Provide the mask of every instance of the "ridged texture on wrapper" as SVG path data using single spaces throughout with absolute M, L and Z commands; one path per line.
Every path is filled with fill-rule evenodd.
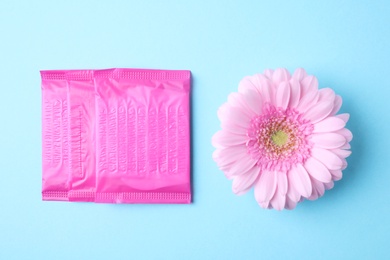
M 41 71 L 42 85 L 42 196 L 43 200 L 76 201 L 86 201 L 104 203 L 191 203 L 190 166 L 190 71 L 131 69 L 109 69 L 107 70 L 75 70 Z
M 225 174 L 227 178 L 233 180 L 233 192 L 240 195 L 254 187 L 255 198 L 260 206 L 264 208 L 273 208 L 278 210 L 295 208 L 297 203 L 305 199 L 314 200 L 322 196 L 327 189 L 331 189 L 336 181 L 342 178 L 342 172 L 347 166 L 346 158 L 351 154 L 349 143 L 352 139 L 352 134 L 345 126 L 349 118 L 349 114 L 337 114 L 342 104 L 342 99 L 329 88 L 318 89 L 318 82 L 315 76 L 309 75 L 302 69 L 297 69 L 292 75 L 285 69 L 281 68 L 274 70 L 266 70 L 264 73 L 246 77 L 239 83 L 238 92 L 229 95 L 227 103 L 223 104 L 218 111 L 222 129 L 213 136 L 212 142 L 216 149 L 213 156 L 219 167 Z

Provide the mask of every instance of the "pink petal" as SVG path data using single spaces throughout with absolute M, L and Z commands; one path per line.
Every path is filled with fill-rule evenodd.
M 213 152 L 212 157 L 214 160 L 218 160 L 220 157 L 220 155 L 221 149 L 217 149 Z
M 335 170 L 337 171 L 330 170 L 331 176 L 332 174 L 332 179 L 335 181 L 337 181 L 341 179 L 342 177 L 342 171 L 340 170 Z
M 278 172 L 277 175 L 277 184 L 278 190 L 282 195 L 286 195 L 287 194 L 288 186 L 288 180 L 285 172 Z
M 345 125 L 345 121 L 337 117 L 328 117 L 321 121 L 315 124 L 314 123 L 314 128 L 313 133 L 322 133 L 336 131 L 342 129 Z
M 294 185 L 289 181 L 287 196 L 293 201 L 298 202 L 300 200 L 301 196 L 301 195 L 296 189 Z
M 310 195 L 307 199 L 312 201 L 316 200 L 320 197 L 317 191 L 317 189 L 313 189 L 311 196 Z
M 316 147 L 328 149 L 333 149 L 338 148 L 344 145 L 347 141 L 343 135 L 335 133 L 320 133 L 316 134 L 312 134 L 310 139 L 314 144 Z
M 291 210 L 295 208 L 297 204 L 298 203 L 292 200 L 288 197 L 286 197 L 286 203 L 285 208 Z
M 314 147 L 311 151 L 312 156 L 315 158 L 324 165 L 330 170 L 340 170 L 343 164 L 342 160 L 334 153 L 328 150 Z
M 313 76 L 306 76 L 301 82 L 301 89 L 300 94 L 301 98 L 297 107 L 297 111 L 304 112 L 314 104 L 317 102 L 318 98 L 318 83 L 317 79 Z
M 263 105 L 263 101 L 261 97 L 258 93 L 251 90 L 248 90 L 244 95 L 243 93 L 244 100 L 249 108 L 251 109 L 252 113 L 256 114 L 257 115 L 261 114 L 262 109 Z
M 249 156 L 250 155 L 242 157 L 240 160 L 238 160 L 234 163 L 229 171 L 229 174 L 234 176 L 238 175 L 242 175 L 244 174 L 254 167 L 257 162 L 258 161 L 253 159 Z
M 255 114 L 258 115 L 262 110 L 263 99 L 259 91 L 259 87 L 253 87 L 247 88 L 241 87 L 241 89 L 239 84 L 239 94 L 241 94 L 243 102 L 242 103 L 251 111 L 251 115 Z
M 352 138 L 353 138 L 353 134 L 352 133 L 349 129 L 345 128 L 342 129 L 337 131 L 336 133 L 340 134 L 344 136 L 346 138 L 347 142 L 351 142 Z
M 221 105 L 217 111 L 217 115 L 219 120 L 222 121 L 226 120 L 227 118 L 227 113 L 228 115 L 227 111 L 230 107 L 231 106 L 227 103 L 225 103 Z
M 322 88 L 324 89 L 319 89 L 319 101 L 329 101 L 334 102 L 335 97 L 335 93 L 332 89 L 328 88 Z
M 311 92 L 318 92 L 318 82 L 317 78 L 311 75 L 310 75 L 306 77 L 301 81 L 301 88 L 302 86 L 301 93 L 302 97 L 306 95 Z
M 272 76 L 272 81 L 276 84 L 274 85 L 278 85 L 282 82 L 287 81 L 291 78 L 289 71 L 284 68 L 279 68 L 275 70 Z
M 241 195 L 247 192 L 252 186 L 258 177 L 260 173 L 260 168 L 256 166 L 254 166 L 245 173 L 243 175 L 239 175 L 234 178 L 232 188 L 234 193 L 238 195 Z
M 336 115 L 334 116 L 341 119 L 346 123 L 349 121 L 350 115 L 348 113 L 345 113 Z
M 311 200 L 315 200 L 324 195 L 325 189 L 324 184 L 313 178 L 311 178 L 312 183 L 313 187 L 312 195 L 307 199 Z
M 266 202 L 258 202 L 258 203 L 261 207 L 265 209 L 269 209 L 270 207 L 269 208 L 270 204 L 269 206 L 269 201 L 264 201 Z
M 274 71 L 270 69 L 266 69 L 266 71 L 265 69 L 263 73 L 268 79 L 272 80 L 272 76 L 274 72 Z
M 251 118 L 256 115 L 260 114 L 260 113 L 262 109 L 262 98 L 260 94 L 258 92 L 251 89 L 248 89 L 243 91 L 245 93 L 238 93 L 236 92 L 229 94 L 228 99 L 228 103 L 231 107 L 235 107 L 236 109 L 240 109 L 245 113 Z
M 263 96 L 263 103 L 267 103 L 266 102 L 274 104 L 274 95 L 275 97 L 274 88 L 272 82 L 263 75 L 261 74 L 257 74 L 255 75 L 257 82 L 258 87 L 259 85 L 259 93 L 260 91 L 262 98 Z
M 243 94 L 235 92 L 228 94 L 228 104 L 235 109 L 239 109 L 240 110 L 244 113 L 250 118 L 251 118 L 256 115 L 255 114 L 248 105 L 247 102 L 248 101 L 244 99 Z
M 293 108 L 294 108 L 298 105 L 300 98 L 300 91 L 301 87 L 299 82 L 297 79 L 293 78 L 291 78 L 290 81 L 291 90 L 290 95 L 290 101 L 289 106 Z
M 235 107 L 233 107 L 229 105 L 224 105 L 219 109 L 218 114 L 219 117 L 221 122 L 228 121 L 232 122 L 231 123 L 244 128 L 247 129 L 250 125 L 251 117 L 246 113 L 245 113 L 243 109 Z
M 273 196 L 275 192 L 277 183 L 276 177 L 276 173 L 267 170 L 263 170 L 261 173 L 259 180 L 256 182 L 255 187 L 255 197 L 258 203 L 267 202 L 271 201 L 270 200 Z
M 347 142 L 347 143 L 340 147 L 340 149 L 351 149 L 351 145 Z
M 247 132 L 247 129 L 241 126 L 234 124 L 235 123 L 227 120 L 221 122 L 221 126 L 222 130 L 223 130 L 230 133 L 243 136 L 246 136 Z
M 289 185 L 293 185 L 297 192 L 304 197 L 306 197 L 310 196 L 312 189 L 312 188 L 309 176 L 307 172 L 304 167 L 300 164 L 296 164 L 298 165 L 292 167 L 288 173 L 288 181 Z
M 345 158 L 341 158 L 342 162 L 343 160 L 343 165 L 341 169 L 341 170 L 345 170 L 347 168 L 348 164 Z
M 338 149 L 332 149 L 334 150 L 330 150 L 339 157 L 342 158 L 346 158 L 350 156 L 352 152 L 350 150 Z
M 338 95 L 336 95 L 334 102 L 334 107 L 331 113 L 330 114 L 330 115 L 334 115 L 340 110 L 342 103 L 342 98 Z
M 316 159 L 312 157 L 311 157 L 307 159 L 304 165 L 304 166 L 309 174 L 314 178 L 319 181 L 326 183 L 326 182 L 330 182 L 332 178 L 330 173 L 328 169 L 320 162 Z
M 324 186 L 326 190 L 329 190 L 333 188 L 334 186 L 334 182 L 332 181 L 328 183 L 324 183 Z
M 288 83 L 287 82 L 283 82 L 278 86 L 276 94 L 276 106 L 278 107 L 282 107 L 280 108 L 285 109 L 288 107 L 290 96 L 290 87 Z
M 318 93 L 313 91 L 308 94 L 302 97 L 303 96 L 301 94 L 301 99 L 298 104 L 296 109 L 300 112 L 303 113 L 313 106 L 317 101 L 318 99 Z M 302 94 L 302 92 L 300 93 Z
M 280 211 L 284 209 L 286 201 L 286 195 L 283 195 L 280 191 L 279 193 L 278 187 L 273 197 L 270 202 L 273 208 Z
M 232 146 L 220 149 L 219 147 L 213 154 L 213 158 L 217 163 L 219 167 L 230 165 L 234 163 L 242 158 L 246 156 L 250 156 L 247 153 L 247 149 L 245 145 L 241 145 L 243 146 Z
M 299 68 L 295 70 L 292 76 L 294 78 L 300 82 L 300 81 L 304 79 L 307 75 L 306 71 L 302 68 Z
M 223 130 L 219 131 L 212 137 L 212 142 L 213 146 L 217 148 L 220 147 L 225 147 L 238 145 L 247 143 L 247 138 L 246 138 L 242 136 L 229 133 Z
M 318 83 L 317 79 L 313 76 L 309 76 L 305 77 L 301 82 L 301 90 L 300 95 L 301 93 L 301 98 L 297 107 L 297 111 L 304 112 L 314 104 L 317 102 L 318 98 Z
M 255 83 L 256 81 L 253 76 L 246 76 L 248 77 L 244 77 L 239 83 L 238 90 L 239 93 L 246 93 L 247 90 L 251 90 L 255 92 L 256 93 L 260 94 L 258 86 L 257 87 Z
M 333 103 L 325 101 L 321 101 L 314 105 L 306 111 L 304 115 L 303 116 L 304 119 L 308 119 L 309 120 L 313 123 L 320 121 L 329 115 L 329 114 L 333 108 Z

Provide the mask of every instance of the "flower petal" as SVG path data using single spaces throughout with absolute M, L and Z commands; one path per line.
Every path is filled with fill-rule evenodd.
M 351 149 L 351 147 L 350 143 L 346 142 L 348 143 L 345 143 L 342 147 L 341 145 L 340 149 Z
M 314 104 L 317 102 L 318 98 L 318 83 L 317 79 L 313 76 L 306 76 L 301 82 L 301 90 L 300 95 L 301 93 L 301 98 L 297 107 L 297 111 L 304 112 Z
M 237 125 L 230 121 L 226 120 L 221 122 L 221 126 L 222 130 L 223 130 L 232 134 L 244 136 L 246 136 L 247 132 L 247 129 L 241 126 Z
M 312 157 L 311 157 L 307 159 L 304 165 L 304 166 L 309 174 L 318 181 L 326 183 L 326 182 L 330 182 L 332 178 L 330 173 L 328 169 L 320 162 L 316 159 Z
M 312 156 L 317 159 L 317 160 L 323 164 L 330 170 L 340 170 L 343 164 L 342 160 L 334 153 L 330 151 L 325 149 L 313 147 L 311 151 Z
M 269 202 L 270 200 L 273 196 L 275 192 L 277 183 L 276 176 L 273 172 L 267 170 L 263 170 L 258 181 L 256 182 L 255 187 L 255 197 L 258 203 Z
M 323 89 L 319 89 L 319 101 L 329 101 L 334 102 L 335 96 L 336 96 L 334 91 L 332 89 L 328 88 L 321 88 Z
M 249 156 L 247 153 L 247 149 L 245 145 L 240 145 L 242 146 L 232 146 L 224 148 L 218 148 L 213 154 L 213 158 L 217 163 L 219 167 L 223 167 L 229 165 L 230 165 L 241 159 L 241 158 L 245 156 Z
M 231 93 L 230 93 L 228 97 L 228 104 L 235 109 L 237 109 L 244 113 L 250 118 L 252 118 L 254 115 L 255 117 L 255 112 L 251 109 L 247 102 L 244 98 L 243 94 L 235 92 Z
M 315 200 L 318 199 L 318 198 L 323 196 L 325 191 L 325 188 L 323 183 L 313 178 L 311 178 L 312 183 L 313 187 L 312 195 L 307 199 L 311 200 Z
M 216 154 L 218 161 L 223 164 L 228 164 L 233 163 L 239 160 L 241 160 L 241 158 L 245 156 L 249 157 L 249 155 L 247 153 L 247 149 L 245 145 L 240 145 L 242 146 L 230 146 L 225 148 L 219 149 L 216 150 L 220 152 L 217 154 Z
M 288 186 L 288 181 L 287 176 L 285 172 L 278 172 L 276 173 L 277 177 L 277 184 L 278 190 L 282 195 L 286 195 L 287 194 Z
M 275 85 L 279 85 L 281 82 L 288 81 L 290 80 L 291 76 L 289 72 L 289 71 L 284 68 L 277 68 L 273 73 L 272 77 L 272 81 L 273 81 Z
M 232 188 L 234 193 L 238 195 L 241 195 L 245 193 L 251 188 L 258 177 L 260 173 L 260 168 L 256 166 L 254 166 L 245 173 L 243 175 L 239 175 L 234 178 Z
M 268 69 L 264 70 L 263 74 L 269 79 L 272 80 L 272 76 L 274 72 L 272 69 Z
M 343 165 L 341 169 L 341 170 L 345 170 L 347 168 L 348 164 L 345 158 L 341 158 L 342 162 L 343 160 Z
M 286 195 L 284 195 L 279 191 L 279 187 L 278 187 L 273 197 L 270 202 L 273 208 L 280 211 L 284 209 L 286 201 Z
M 313 133 L 322 133 L 336 131 L 342 129 L 345 125 L 345 121 L 341 119 L 336 116 L 332 117 L 329 117 L 315 124 L 314 123 L 314 128 Z
M 262 98 L 263 96 L 263 103 L 269 103 L 274 104 L 274 95 L 275 97 L 274 88 L 272 82 L 263 75 L 261 74 L 256 74 L 254 77 L 256 78 L 258 87 L 259 87 L 259 93 L 260 91 Z
M 348 113 L 345 113 L 336 115 L 334 116 L 341 119 L 346 123 L 349 121 L 350 115 Z
M 237 145 L 244 144 L 247 142 L 247 138 L 246 138 L 242 136 L 229 133 L 223 130 L 219 131 L 212 137 L 212 142 L 213 146 L 217 148 L 220 147 L 225 147 Z
M 334 102 L 334 107 L 331 113 L 330 114 L 330 115 L 334 115 L 340 110 L 342 103 L 342 98 L 338 95 L 336 95 Z
M 229 174 L 234 176 L 238 175 L 242 175 L 244 174 L 254 167 L 257 161 L 257 160 L 252 159 L 249 155 L 243 157 L 239 160 L 238 160 L 234 163 L 229 171 Z
M 248 90 L 251 90 L 259 94 L 260 94 L 258 86 L 257 87 L 255 83 L 256 81 L 253 76 L 245 76 L 239 83 L 238 88 L 238 92 L 240 93 L 244 93 Z
M 277 187 L 274 195 L 270 202 L 273 208 L 277 210 L 280 210 L 284 209 L 286 201 L 286 196 L 288 187 L 288 183 L 286 173 L 284 172 L 275 172 L 277 179 Z
M 295 70 L 292 76 L 294 78 L 298 80 L 299 81 L 303 80 L 307 75 L 306 71 L 302 68 L 299 68 Z
M 333 149 L 338 148 L 344 145 L 347 141 L 343 135 L 336 133 L 320 133 L 316 134 L 312 134 L 309 139 L 313 142 L 316 147 L 328 149 Z
M 342 129 L 337 131 L 336 133 L 340 134 L 344 136 L 346 138 L 347 142 L 351 142 L 353 138 L 353 134 L 352 133 L 349 129 L 345 128 Z
M 287 196 L 293 201 L 298 202 L 300 200 L 301 196 L 301 194 L 297 191 L 295 187 L 289 179 L 288 188 Z
M 288 83 L 287 82 L 283 82 L 278 86 L 276 94 L 276 105 L 277 107 L 281 107 L 282 109 L 286 109 L 288 106 L 290 98 L 290 87 Z
M 266 202 L 258 202 L 258 203 L 262 208 L 266 209 L 270 209 L 269 201 L 264 201 Z
M 233 107 L 229 105 L 224 105 L 219 109 L 218 114 L 219 117 L 221 122 L 228 121 L 232 122 L 231 123 L 244 128 L 246 129 L 250 126 L 251 117 L 241 109 L 236 107 Z
M 262 97 L 257 93 L 251 90 L 248 90 L 244 95 L 243 93 L 243 98 L 247 105 L 255 115 L 257 115 L 261 114 L 263 103 Z
M 219 120 L 222 121 L 226 119 L 227 115 L 227 111 L 229 108 L 230 107 L 228 103 L 225 103 L 219 107 L 217 111 L 217 115 Z
M 313 105 L 317 102 L 318 98 L 318 93 L 316 92 L 310 92 L 309 94 L 302 97 L 301 95 L 301 99 L 298 104 L 296 109 L 300 112 L 303 113 Z M 302 95 L 302 92 L 301 93 Z
M 342 158 L 346 158 L 350 156 L 352 152 L 350 150 L 338 149 L 332 149 L 334 150 L 330 150 L 339 157 Z
M 320 102 L 319 102 L 308 109 L 303 116 L 304 119 L 308 119 L 309 120 L 313 123 L 319 122 L 320 121 L 329 115 L 333 108 L 333 103 L 331 102 L 326 101 L 322 101 Z
M 289 105 L 291 108 L 295 108 L 298 104 L 300 99 L 300 91 L 301 87 L 299 82 L 297 79 L 293 78 L 291 78 L 290 81 L 291 92 L 290 93 L 290 101 Z
M 298 203 L 292 200 L 287 196 L 286 199 L 286 203 L 285 208 L 291 210 L 295 208 L 297 204 Z
M 342 171 L 340 170 L 335 170 L 337 171 L 330 170 L 330 172 L 332 176 L 332 180 L 337 181 L 341 179 L 342 177 Z
M 324 186 L 326 190 L 329 190 L 333 188 L 334 186 L 334 182 L 332 181 L 328 183 L 324 183 Z
M 297 164 L 297 165 L 292 167 L 288 173 L 288 181 L 289 185 L 293 185 L 297 192 L 304 197 L 309 197 L 311 193 L 312 189 L 312 188 L 309 176 L 306 170 L 301 164 Z
M 301 81 L 301 87 L 302 87 L 301 91 L 301 95 L 304 96 L 309 94 L 307 93 L 314 92 L 318 92 L 318 82 L 317 78 L 311 75 L 307 76 Z

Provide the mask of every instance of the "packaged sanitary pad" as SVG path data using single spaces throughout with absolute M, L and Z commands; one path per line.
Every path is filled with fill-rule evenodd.
M 109 69 L 107 70 L 77 70 L 41 71 L 42 85 L 42 200 L 83 201 L 107 203 L 191 203 L 190 170 L 190 71 L 127 69 Z

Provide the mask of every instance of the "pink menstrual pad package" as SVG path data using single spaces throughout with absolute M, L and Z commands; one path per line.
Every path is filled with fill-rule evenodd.
M 42 200 L 73 201 L 86 201 L 104 203 L 191 203 L 190 166 L 190 71 L 127 69 L 110 69 L 106 70 L 77 70 L 41 71 L 42 87 Z

